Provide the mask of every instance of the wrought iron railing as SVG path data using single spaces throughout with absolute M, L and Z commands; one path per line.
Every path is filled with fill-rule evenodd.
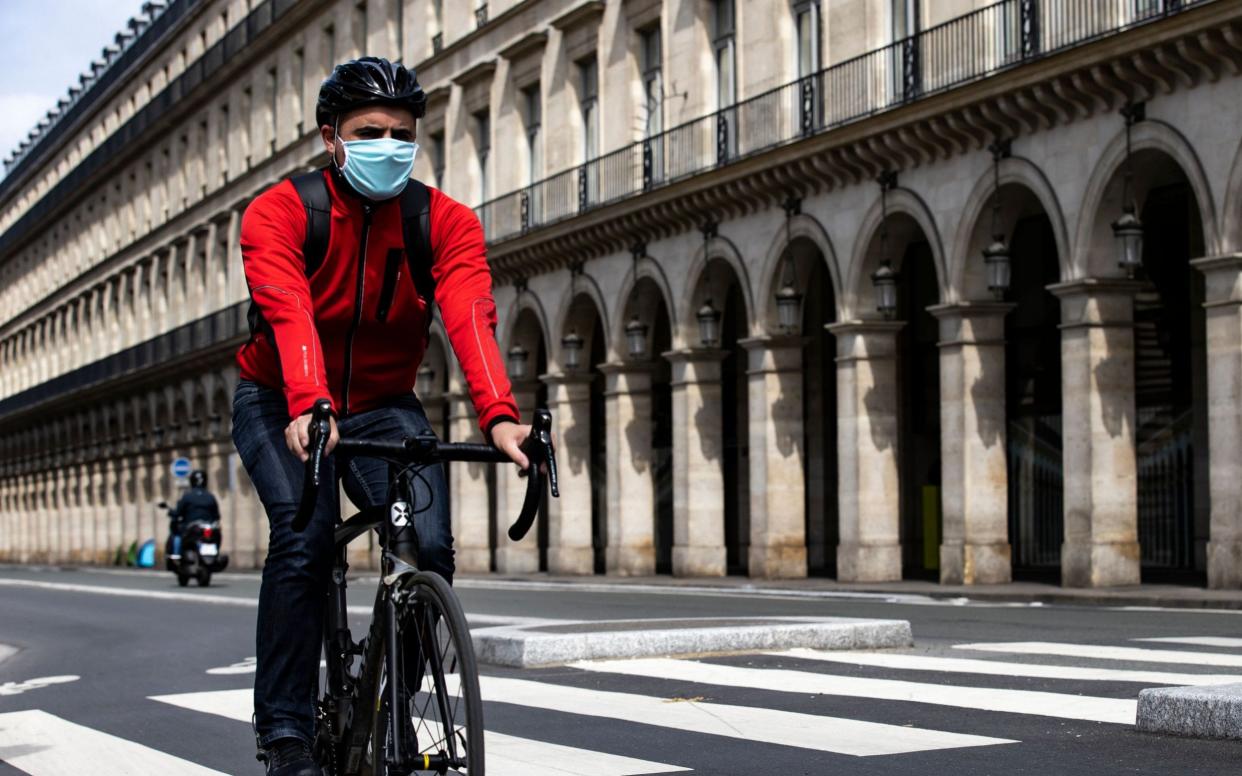
M 1171 407 L 1140 408 L 1138 412 L 1137 488 L 1138 535 L 1141 551 L 1141 562 L 1144 567 L 1185 570 L 1194 568 L 1195 559 L 1194 514 L 1195 469 L 1194 428 L 1194 411 L 1187 410 L 1174 417 L 1169 414 Z
M 770 149 L 815 135 L 931 95 L 1214 0 L 1005 0 L 979 10 L 637 142 L 479 205 L 476 210 L 493 244 Z
M 1051 568 L 1060 564 L 1064 525 L 1063 512 L 1063 457 L 1059 442 L 1061 435 L 1061 419 L 1058 415 L 1011 420 L 1008 425 L 1007 441 L 1008 493 L 1008 519 L 1014 566 L 1025 569 Z

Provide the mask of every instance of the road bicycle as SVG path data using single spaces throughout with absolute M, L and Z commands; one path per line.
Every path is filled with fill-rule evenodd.
M 432 434 L 399 440 L 340 439 L 333 453 L 382 459 L 389 464 L 389 491 L 384 506 L 365 509 L 335 527 L 334 558 L 323 638 L 326 677 L 317 702 L 317 727 L 313 751 L 326 776 L 401 776 L 418 773 L 485 775 L 483 711 L 475 656 L 464 612 L 451 586 L 438 574 L 417 569 L 414 484 L 423 468 L 451 461 L 501 463 L 509 461 L 507 454 L 488 444 L 441 443 Z M 381 542 L 381 573 L 367 636 L 355 643 L 348 625 L 346 598 L 346 547 L 352 540 L 376 528 Z M 553 498 L 559 496 L 550 414 L 544 409 L 535 413 L 531 433 L 521 448 L 530 460 L 524 504 L 507 535 L 516 542 L 528 533 L 544 499 L 546 482 Z M 301 501 L 292 529 L 300 532 L 308 524 L 318 499 L 329 431 L 330 405 L 322 400 L 313 408 L 308 459 Z

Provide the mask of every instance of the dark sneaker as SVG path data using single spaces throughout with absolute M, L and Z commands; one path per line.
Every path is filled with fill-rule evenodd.
M 267 776 L 322 776 L 322 771 L 313 759 L 310 747 L 306 742 L 296 738 L 282 738 L 274 742 L 265 752 L 267 771 Z

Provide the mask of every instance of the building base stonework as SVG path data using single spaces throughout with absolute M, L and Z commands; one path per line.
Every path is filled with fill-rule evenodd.
M 1242 589 L 1242 540 L 1211 540 L 1206 545 L 1208 577 L 1208 587 L 1215 589 Z
M 902 556 L 900 544 L 893 543 L 882 545 L 840 545 L 837 550 L 837 568 L 839 580 L 853 582 L 884 582 L 901 580 Z
M 1103 587 L 1136 585 L 1140 583 L 1140 549 L 1137 541 L 1125 542 L 1095 542 L 1088 544 L 1064 544 L 1062 550 L 1062 584 L 1067 587 Z
M 724 546 L 674 546 L 672 553 L 673 576 L 694 577 L 703 577 L 724 576 L 726 572 L 726 552 Z
M 1011 564 L 1011 545 L 1007 542 L 990 544 L 943 543 L 940 548 L 940 579 L 943 584 L 1004 584 L 1012 581 Z

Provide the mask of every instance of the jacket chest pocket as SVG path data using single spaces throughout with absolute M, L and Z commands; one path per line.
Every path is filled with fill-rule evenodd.
M 396 248 L 392 248 L 388 252 L 385 264 L 383 284 L 381 290 L 376 317 L 379 322 L 385 322 L 391 309 L 400 275 L 402 266 L 405 262 L 404 250 Z

